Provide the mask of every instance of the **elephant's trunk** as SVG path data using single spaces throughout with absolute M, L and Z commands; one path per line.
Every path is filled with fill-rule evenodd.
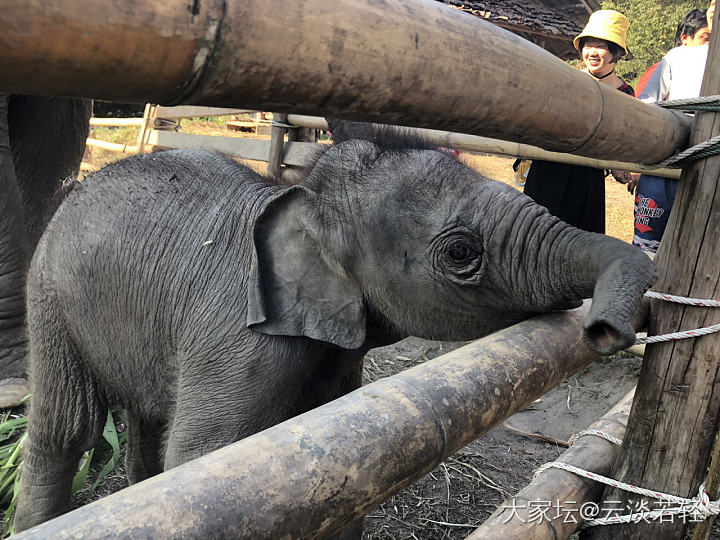
M 570 226 L 547 213 L 531 221 L 529 236 L 533 244 L 538 243 L 540 248 L 523 251 L 523 267 L 536 270 L 524 273 L 526 279 L 523 285 L 528 288 L 530 298 L 544 309 L 567 307 L 581 299 L 592 297 L 593 303 L 584 327 L 584 333 L 592 348 L 602 354 L 611 354 L 631 345 L 635 342 L 635 329 L 644 294 L 657 278 L 656 266 L 639 248 L 605 235 L 583 231 Z
M 654 264 L 640 249 L 610 237 L 601 237 L 594 242 L 594 246 L 586 248 L 586 255 L 596 270 L 597 279 L 593 293 L 593 301 L 589 315 L 584 324 L 584 333 L 594 349 L 603 354 L 609 354 L 630 346 L 635 342 L 635 325 L 644 294 L 657 279 L 657 272 Z

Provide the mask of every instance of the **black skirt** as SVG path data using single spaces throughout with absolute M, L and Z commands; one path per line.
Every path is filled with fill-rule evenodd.
M 587 231 L 605 233 L 605 175 L 603 170 L 580 166 L 541 161 L 533 161 L 528 174 L 524 192 L 536 202 L 545 207 L 554 215 L 571 225 Z

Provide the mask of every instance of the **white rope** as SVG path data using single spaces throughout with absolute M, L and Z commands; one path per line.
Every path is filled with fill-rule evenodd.
M 663 101 L 656 103 L 658 106 L 665 108 L 682 108 L 689 105 L 688 110 L 695 110 L 694 105 L 703 105 L 720 104 L 720 95 L 707 96 Z
M 678 303 L 689 305 L 705 307 L 720 307 L 720 302 L 715 300 L 707 299 L 689 298 L 651 291 L 646 291 L 645 296 L 652 298 Z
M 580 438 L 587 435 L 591 435 L 599 437 L 619 446 L 623 445 L 622 444 L 622 440 L 599 430 L 591 429 L 586 429 L 576 433 L 569 439 L 568 444 L 571 446 Z
M 535 473 L 533 478 L 551 468 L 557 468 L 626 491 L 665 502 L 674 503 L 678 506 L 653 510 L 644 510 L 625 515 L 618 515 L 595 518 L 585 519 L 581 527 L 587 527 L 625 523 L 636 523 L 642 521 L 649 521 L 672 516 L 689 517 L 694 520 L 700 521 L 720 513 L 720 501 L 711 501 L 705 489 L 705 482 L 701 483 L 697 497 L 690 499 L 635 486 L 579 468 L 569 464 L 555 461 L 542 465 Z M 615 444 L 622 445 L 621 440 L 599 430 L 584 430 L 573 436 L 570 440 L 571 445 L 579 438 L 586 435 L 591 435 L 601 437 Z
M 703 336 L 720 331 L 720 324 L 693 330 L 681 331 L 673 333 L 637 338 L 635 344 L 643 344 L 673 341 L 681 339 Z M 644 296 L 656 299 L 688 305 L 703 307 L 720 307 L 720 302 L 710 299 L 689 298 L 651 291 L 647 291 Z
M 690 499 L 635 486 L 561 462 L 555 461 L 543 465 L 534 472 L 533 479 L 550 468 L 557 468 L 626 491 L 665 502 L 673 503 L 677 506 L 655 510 L 648 509 L 624 515 L 611 515 L 601 518 L 584 519 L 582 527 L 588 527 L 624 523 L 634 523 L 678 516 L 699 521 L 720 514 L 720 501 L 710 501 L 703 482 L 696 497 Z M 720 331 L 720 324 L 709 327 L 637 339 L 636 343 L 652 343 L 700 336 Z M 648 291 L 646 297 L 688 305 L 703 307 L 720 307 L 720 302 L 713 300 L 681 297 L 673 295 Z M 622 445 L 622 440 L 599 430 L 588 429 L 578 432 L 570 438 L 569 445 L 574 444 L 580 437 L 588 435 L 600 437 L 616 445 Z
M 647 166 L 656 169 L 661 169 L 664 167 L 671 167 L 684 160 L 685 159 L 692 158 L 699 159 L 703 157 L 707 157 L 714 154 L 711 149 L 720 143 L 720 135 L 715 135 L 714 137 L 693 146 L 660 162 Z M 705 153 L 706 149 L 709 153 Z
M 663 342 L 674 341 L 687 338 L 698 337 L 714 333 L 720 331 L 720 324 L 707 327 L 691 330 L 653 336 L 641 337 L 637 337 L 635 344 L 643 344 Z

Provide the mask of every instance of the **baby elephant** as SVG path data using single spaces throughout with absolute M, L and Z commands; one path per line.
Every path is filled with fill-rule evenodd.
M 28 315 L 32 400 L 16 524 L 22 530 L 66 512 L 79 456 L 100 439 L 108 408 L 127 408 L 129 418 L 127 473 L 133 483 L 264 429 L 359 387 L 363 354 L 369 349 L 410 335 L 443 340 L 475 339 L 538 313 L 575 306 L 595 293 L 585 335 L 599 352 L 610 353 L 634 341 L 630 320 L 644 292 L 657 278 L 653 264 L 640 250 L 613 238 L 573 229 L 509 186 L 486 179 L 453 158 L 417 140 L 383 137 L 373 140 L 347 140 L 320 153 L 299 186 L 280 186 L 225 157 L 196 150 L 135 156 L 102 169 L 76 187 L 53 218 L 36 251 L 28 277 Z

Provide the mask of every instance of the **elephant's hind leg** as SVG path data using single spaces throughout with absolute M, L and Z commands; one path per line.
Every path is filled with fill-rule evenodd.
M 24 445 L 20 492 L 16 512 L 15 524 L 17 530 L 24 530 L 66 512 L 70 505 L 72 482 L 80 458 L 83 452 L 93 447 L 100 438 L 107 415 L 107 407 L 99 396 L 94 378 L 84 365 L 74 344 L 65 330 L 59 309 L 49 295 L 43 295 L 41 301 L 30 301 L 28 318 L 30 353 L 31 403 L 28 418 L 27 438 Z
M 162 441 L 166 427 L 164 424 L 151 422 L 128 410 L 128 432 L 126 462 L 126 469 L 129 481 L 132 485 L 157 474 L 163 471 Z

